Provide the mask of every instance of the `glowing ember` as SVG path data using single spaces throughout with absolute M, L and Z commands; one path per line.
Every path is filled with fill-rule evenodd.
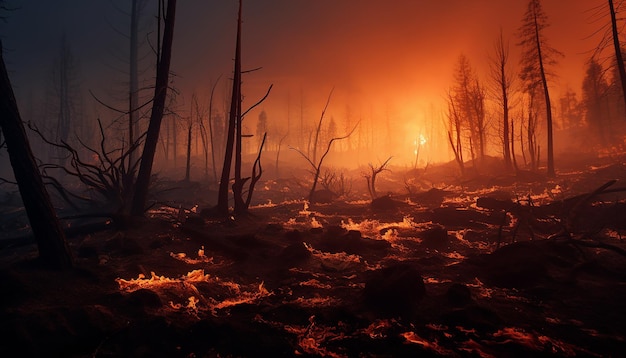
M 442 347 L 435 341 L 431 342 L 421 337 L 412 331 L 408 331 L 401 334 L 401 336 L 405 339 L 407 343 L 417 344 L 423 347 L 423 348 L 431 350 L 443 356 L 447 356 L 452 354 L 452 351 L 446 349 Z
M 551 353 L 563 356 L 576 356 L 576 350 L 574 346 L 552 338 L 532 332 L 528 332 L 520 328 L 512 327 L 506 327 L 494 333 L 493 336 L 504 340 L 504 343 L 513 342 L 524 345 L 536 351 L 544 351 L 548 348 Z
M 299 297 L 291 302 L 299 305 L 303 307 L 313 308 L 314 307 L 330 307 L 338 305 L 341 301 L 335 298 L 328 296 L 323 296 L 316 295 L 316 296 L 308 298 L 303 297 Z
M 151 272 L 151 278 L 146 278 L 144 274 L 139 274 L 137 279 L 126 280 L 119 278 L 116 279 L 116 282 L 120 285 L 120 289 L 128 292 L 132 292 L 144 288 L 151 288 L 163 286 L 163 285 L 172 283 L 181 282 L 178 280 L 156 275 L 154 272 Z
M 361 256 L 352 254 L 348 254 L 344 252 L 334 253 L 323 252 L 315 249 L 310 245 L 306 243 L 303 243 L 305 247 L 309 250 L 314 257 L 321 261 L 321 265 L 327 269 L 334 271 L 343 271 L 353 267 L 356 265 L 367 264 L 367 262 L 363 261 Z
M 494 290 L 486 287 L 484 285 L 478 278 L 475 278 L 475 283 L 473 284 L 468 284 L 467 286 L 474 288 L 478 288 L 480 296 L 486 298 L 491 298 L 493 293 L 494 293 Z
M 170 256 L 180 261 L 182 261 L 188 264 L 211 263 L 213 263 L 213 257 L 209 257 L 205 256 L 204 246 L 202 246 L 198 251 L 198 258 L 194 259 L 193 258 L 189 258 L 185 253 L 176 253 L 170 252 Z
M 362 333 L 366 334 L 372 339 L 380 339 L 387 338 L 388 334 L 387 334 L 389 330 L 392 326 L 392 321 L 386 320 L 377 320 L 372 323 L 365 329 L 364 329 Z
M 309 279 L 311 280 L 304 281 L 299 283 L 300 286 L 306 286 L 324 289 L 331 289 L 332 287 L 331 285 L 327 284 L 323 284 L 319 281 L 315 279 Z
M 322 326 L 315 323 L 315 316 L 311 316 L 309 319 L 310 324 L 306 327 L 289 326 L 287 325 L 284 327 L 287 332 L 298 335 L 298 344 L 300 350 L 294 352 L 298 355 L 303 353 L 315 356 L 338 358 L 343 356 L 324 348 L 323 343 L 338 336 L 334 331 L 334 328 Z
M 215 316 L 218 310 L 242 304 L 251 303 L 256 301 L 264 297 L 270 296 L 272 293 L 267 290 L 262 282 L 256 286 L 250 287 L 244 290 L 240 285 L 234 282 L 222 280 L 204 273 L 204 270 L 200 269 L 191 271 L 185 275 L 175 279 L 156 275 L 153 271 L 150 278 L 146 278 L 144 274 L 140 274 L 137 279 L 132 279 L 128 280 L 117 278 L 116 281 L 119 285 L 121 290 L 127 292 L 132 292 L 141 289 L 149 289 L 166 298 L 187 297 L 187 304 L 177 303 L 170 299 L 169 302 L 169 308 L 176 310 L 184 310 L 195 315 L 201 312 L 209 312 Z M 207 298 L 203 296 L 195 285 L 202 282 L 215 285 L 216 289 L 222 288 L 222 292 L 227 289 L 229 293 L 223 293 L 225 295 L 233 295 L 222 300 L 218 300 L 212 297 Z
M 263 204 L 259 204 L 254 206 L 250 206 L 250 209 L 269 208 L 277 207 L 278 205 L 274 203 L 273 203 L 271 199 L 268 199 L 267 203 Z

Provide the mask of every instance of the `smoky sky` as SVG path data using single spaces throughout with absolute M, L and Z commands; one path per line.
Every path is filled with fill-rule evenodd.
M 441 98 L 451 83 L 455 61 L 461 53 L 465 53 L 481 78 L 487 78 L 487 60 L 501 29 L 510 45 L 514 66 L 517 60 L 516 32 L 527 4 L 527 0 L 393 0 L 244 0 L 243 17 L 243 64 L 246 69 L 262 68 L 244 76 L 244 89 L 250 102 L 260 97 L 271 83 L 275 88 L 266 106 L 283 106 L 287 98 L 304 102 L 311 112 L 318 111 L 330 90 L 335 87 L 335 104 L 339 113 L 348 105 L 363 111 L 391 107 L 398 112 L 413 111 Z M 8 13 L 6 22 L 0 28 L 10 75 L 18 92 L 39 91 L 45 84 L 59 50 L 61 35 L 65 34 L 78 61 L 82 86 L 93 91 L 111 87 L 111 73 L 121 70 L 127 41 L 122 34 L 127 30 L 129 1 L 115 0 L 36 0 L 12 1 L 17 10 Z M 195 92 L 205 95 L 217 77 L 229 78 L 232 67 L 237 8 L 236 0 L 180 0 L 178 4 L 172 65 L 176 83 L 183 97 Z M 585 61 L 599 39 L 592 35 L 601 24 L 590 22 L 589 10 L 604 1 L 598 0 L 544 0 L 543 5 L 551 24 L 546 33 L 549 42 L 565 55 L 556 70 L 558 78 L 553 85 L 558 91 L 568 86 L 579 93 Z M 155 1 L 148 1 L 143 19 L 144 27 L 154 29 Z

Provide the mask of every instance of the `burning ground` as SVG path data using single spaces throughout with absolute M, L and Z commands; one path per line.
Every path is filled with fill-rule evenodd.
M 191 186 L 168 193 L 178 201 L 154 208 L 146 219 L 124 228 L 113 228 L 77 235 L 69 240 L 78 264 L 73 272 L 49 272 L 37 267 L 35 245 L 18 245 L 8 237 L 19 229 L 5 230 L 1 261 L 0 355 L 5 356 L 161 356 L 165 357 L 238 356 L 382 357 L 413 356 L 620 356 L 625 345 L 626 247 L 622 239 L 626 214 L 622 184 L 611 180 L 626 178 L 626 165 L 605 163 L 579 171 L 561 172 L 557 178 L 485 176 L 466 181 L 430 182 L 430 189 L 418 185 L 424 175 L 407 180 L 409 173 L 389 172 L 379 180 L 380 192 L 390 192 L 372 203 L 356 191 L 351 198 L 337 198 L 328 204 L 310 204 L 299 199 L 298 184 L 267 180 L 249 217 L 221 221 L 200 214 L 194 205 L 207 189 Z

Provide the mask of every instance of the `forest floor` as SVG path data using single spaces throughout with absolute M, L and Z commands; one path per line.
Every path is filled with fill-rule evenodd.
M 124 228 L 112 226 L 68 238 L 77 268 L 68 272 L 48 271 L 38 267 L 36 246 L 12 240 L 26 225 L 13 215 L 20 207 L 2 206 L 2 247 L 0 254 L 0 356 L 93 357 L 374 357 L 435 356 L 486 357 L 567 356 L 623 357 L 626 340 L 626 256 L 626 194 L 622 183 L 626 178 L 626 157 L 595 159 L 587 166 L 561 164 L 556 178 L 529 173 L 509 176 L 496 173 L 456 178 L 450 169 L 431 167 L 426 172 L 394 170 L 380 174 L 378 192 L 386 194 L 372 204 L 362 187 L 355 186 L 351 198 L 337 198 L 328 204 L 309 204 L 302 200 L 306 192 L 303 180 L 266 180 L 255 191 L 256 202 L 247 217 L 219 220 L 200 215 L 201 209 L 212 203 L 214 195 L 201 185 L 162 182 L 161 186 L 170 188 L 159 196 L 162 205 L 153 206 L 147 217 Z

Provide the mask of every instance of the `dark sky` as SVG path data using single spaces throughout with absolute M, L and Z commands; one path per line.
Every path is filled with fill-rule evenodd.
M 273 93 L 265 104 L 275 115 L 285 116 L 288 97 L 292 110 L 302 101 L 308 116 L 317 117 L 331 88 L 335 88 L 331 110 L 338 117 L 344 116 L 349 106 L 353 112 L 374 114 L 392 111 L 403 122 L 420 121 L 430 104 L 438 105 L 451 83 L 455 62 L 463 52 L 483 79 L 487 78 L 486 62 L 501 28 L 511 43 L 511 51 L 517 64 L 516 32 L 527 4 L 525 0 L 249 0 L 244 2 L 243 63 L 245 68 L 263 68 L 244 77 L 244 90 L 249 101 L 254 101 L 273 83 Z M 120 77 L 115 68 L 125 67 L 119 59 L 126 51 L 126 40 L 114 30 L 126 31 L 128 20 L 121 10 L 129 7 L 129 0 L 8 0 L 21 8 L 9 14 L 8 22 L 0 27 L 11 77 L 19 93 L 41 90 L 50 76 L 53 61 L 58 54 L 61 34 L 65 32 L 80 65 L 82 87 L 101 93 L 111 88 L 111 78 Z M 194 92 L 206 97 L 212 82 L 220 75 L 228 79 L 232 70 L 236 14 L 236 0 L 179 0 L 172 69 L 177 74 L 176 83 L 185 99 Z M 606 1 L 602 0 L 543 0 L 543 4 L 551 24 L 546 34 L 551 44 L 566 55 L 555 70 L 559 79 L 551 85 L 557 93 L 568 86 L 579 94 L 585 62 L 598 39 L 589 37 L 601 24 L 589 22 L 590 12 L 584 12 Z M 144 22 L 153 25 L 153 9 L 149 6 Z

